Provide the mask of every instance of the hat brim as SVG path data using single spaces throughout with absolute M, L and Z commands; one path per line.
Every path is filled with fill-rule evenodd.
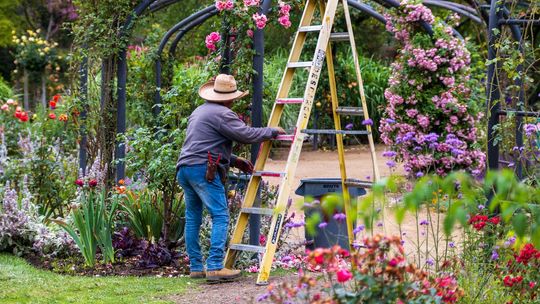
M 199 96 L 207 101 L 219 103 L 239 99 L 249 94 L 249 91 L 245 91 L 245 92 L 237 90 L 237 91 L 229 93 L 219 93 L 214 91 L 214 81 L 209 81 L 200 87 L 199 92 Z

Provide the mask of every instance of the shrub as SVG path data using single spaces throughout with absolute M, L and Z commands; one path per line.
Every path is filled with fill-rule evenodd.
M 477 176 L 481 174 L 485 166 L 485 154 L 478 148 L 476 124 L 482 116 L 476 107 L 478 103 L 470 98 L 471 90 L 469 86 L 470 76 L 469 66 L 470 62 L 470 55 L 465 46 L 464 42 L 453 36 L 451 27 L 434 18 L 430 10 L 418 1 L 403 1 L 401 6 L 392 10 L 392 14 L 387 16 L 387 27 L 403 45 L 397 60 L 392 65 L 393 71 L 389 82 L 390 86 L 385 93 L 388 104 L 380 129 L 384 143 L 392 146 L 393 151 L 386 152 L 387 157 L 404 161 L 404 168 L 410 177 L 419 177 L 428 172 L 435 172 L 440 175 L 445 175 L 454 170 L 466 170 Z M 433 36 L 428 35 L 422 27 L 421 22 L 433 26 Z M 388 166 L 395 166 L 394 161 L 389 161 Z

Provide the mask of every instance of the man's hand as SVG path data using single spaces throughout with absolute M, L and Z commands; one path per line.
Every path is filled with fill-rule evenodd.
M 277 133 L 277 134 L 281 135 L 282 134 L 286 134 L 286 132 L 283 128 L 279 127 L 273 127 L 273 128 Z
M 253 164 L 248 160 L 241 157 L 237 157 L 233 166 L 238 169 L 245 173 L 251 174 L 253 171 Z

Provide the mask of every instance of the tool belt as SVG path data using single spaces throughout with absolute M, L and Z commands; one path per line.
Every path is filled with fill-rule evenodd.
M 214 178 L 215 180 L 216 173 L 219 174 L 222 184 L 225 185 L 227 177 L 227 170 L 224 165 L 223 167 L 220 163 L 221 158 L 221 154 L 219 154 L 217 160 L 213 161 L 210 151 L 208 151 L 208 157 L 206 173 L 206 180 L 209 182 L 213 182 Z

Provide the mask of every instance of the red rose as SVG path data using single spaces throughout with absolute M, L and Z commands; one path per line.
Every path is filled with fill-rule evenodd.
M 53 96 L 53 100 L 54 102 L 58 102 L 61 97 L 61 95 L 59 94 L 57 94 Z
M 531 289 L 535 287 L 536 286 L 536 282 L 532 281 L 530 283 L 529 281 L 529 286 Z
M 518 276 L 514 278 L 513 277 L 513 282 L 517 284 L 522 282 L 523 278 L 522 276 Z
M 494 217 L 490 219 L 489 218 L 489 222 L 495 225 L 498 225 L 500 222 L 500 217 L 496 216 L 498 217 Z
M 92 187 L 96 187 L 98 183 L 96 179 L 93 179 L 89 181 L 89 186 Z
M 56 114 L 54 113 L 49 113 L 48 117 L 50 118 L 48 119 L 55 120 L 56 118 Z
M 53 100 L 49 101 L 49 104 L 51 109 L 55 109 L 57 104 L 57 102 Z
M 80 187 L 84 186 L 84 181 L 81 179 L 77 179 L 75 182 L 76 185 Z
M 487 222 L 482 221 L 480 222 L 478 222 L 474 224 L 473 225 L 474 228 L 479 231 L 483 229 L 485 227 L 486 223 Z
M 504 277 L 503 281 L 504 285 L 508 287 L 512 287 L 513 285 L 513 281 L 511 277 L 507 275 L 508 276 Z
M 352 278 L 352 274 L 349 270 L 345 269 L 342 269 L 337 272 L 337 278 L 338 282 L 342 283 L 346 282 Z
M 318 264 L 323 264 L 324 260 L 324 256 L 321 254 L 317 255 L 314 258 L 315 262 Z
M 23 112 L 20 113 L 19 117 L 18 117 L 21 122 L 25 122 L 29 120 L 29 118 L 28 113 L 23 111 Z

